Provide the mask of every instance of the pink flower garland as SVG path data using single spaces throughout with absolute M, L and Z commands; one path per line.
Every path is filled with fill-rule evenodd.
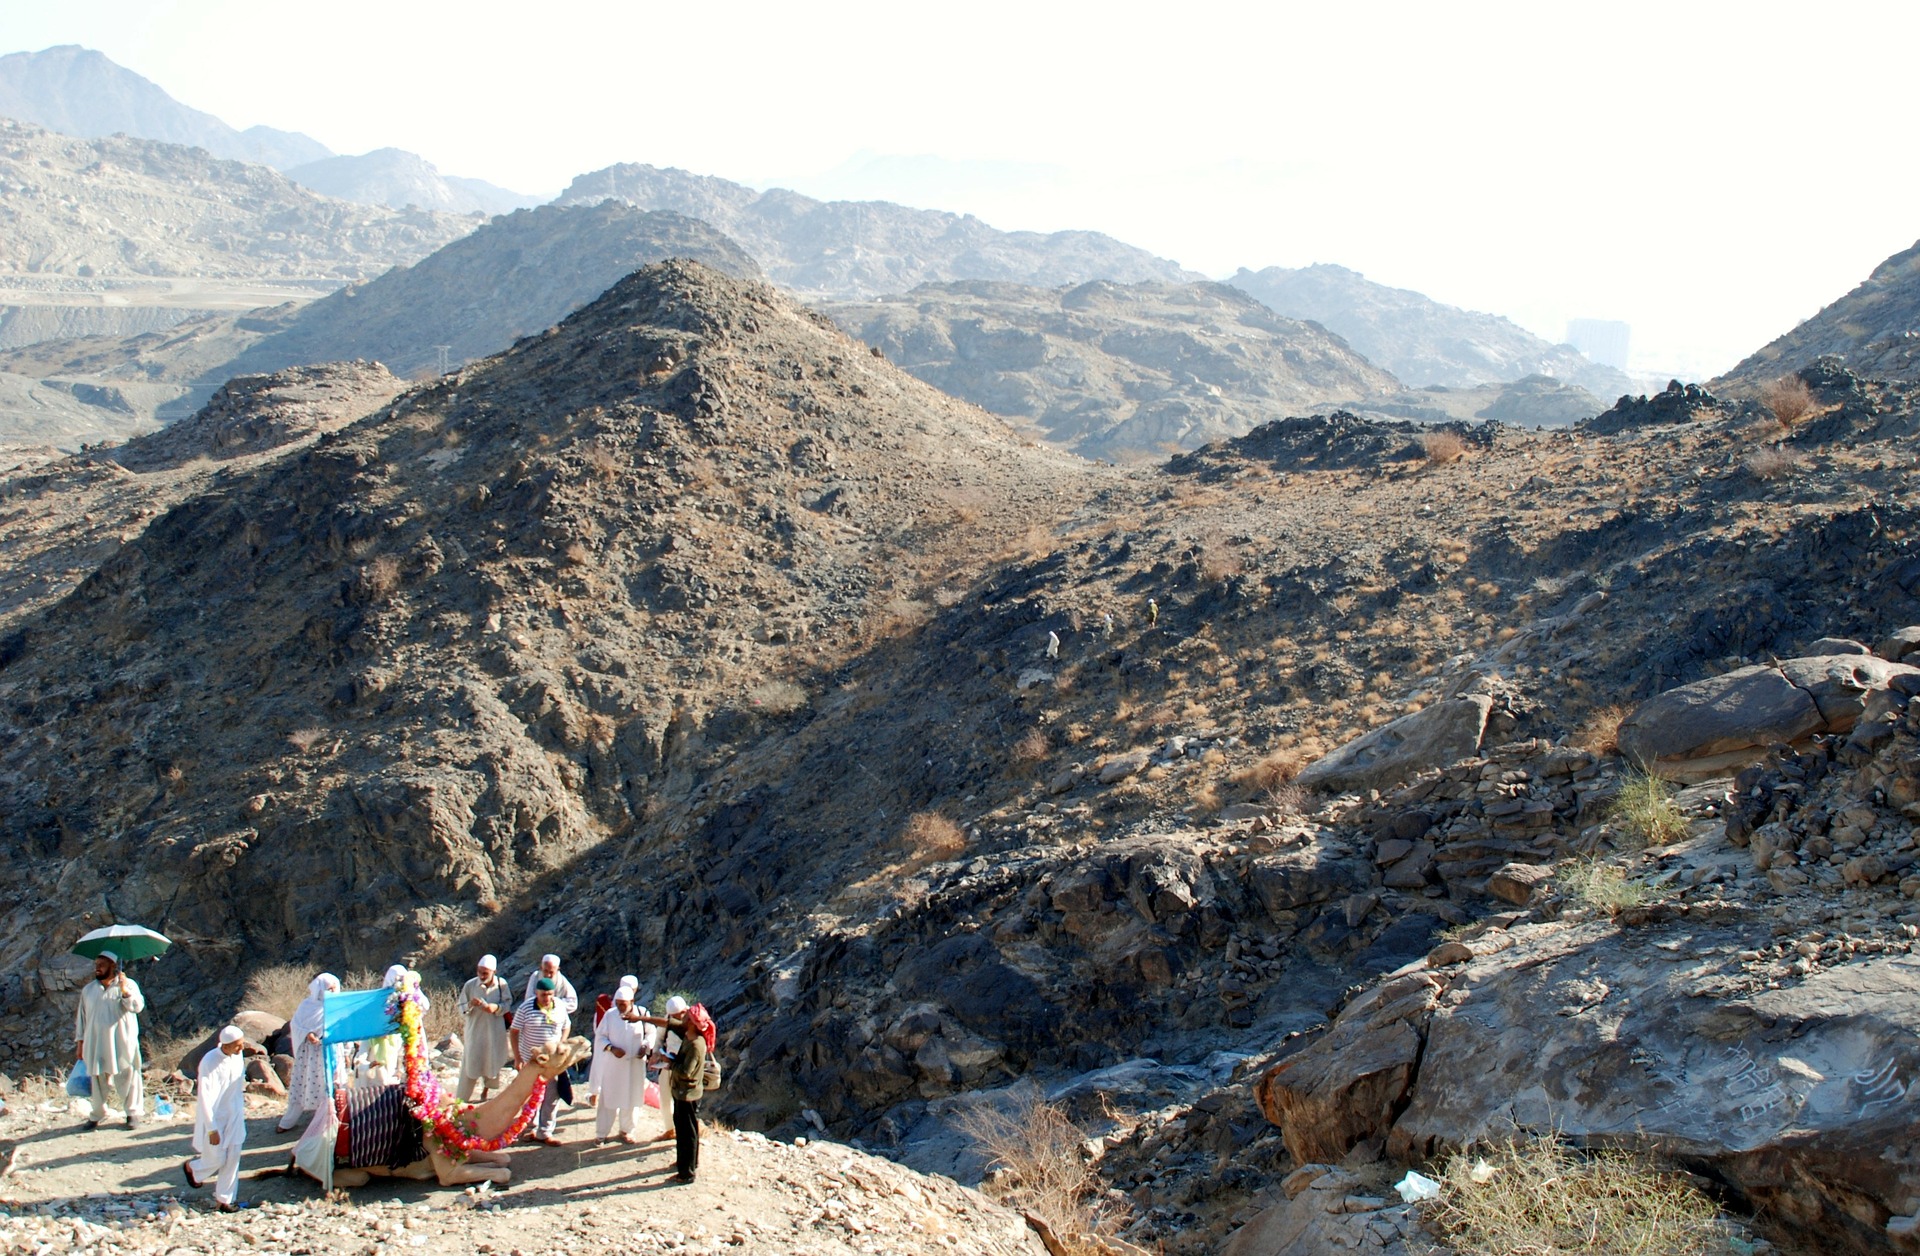
M 450 1098 L 430 1066 L 422 1029 L 422 997 L 414 982 L 402 980 L 389 1000 L 389 1013 L 398 1019 L 406 1075 L 405 1092 L 409 1108 L 444 1154 L 458 1162 L 474 1151 L 497 1152 L 516 1141 L 536 1116 L 547 1084 L 545 1079 L 537 1080 L 530 1095 L 509 1128 L 495 1138 L 481 1138 L 476 1134 L 471 1114 L 474 1105 Z

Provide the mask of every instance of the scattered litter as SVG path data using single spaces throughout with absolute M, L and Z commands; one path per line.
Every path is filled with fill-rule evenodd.
M 1436 1199 L 1442 1194 L 1439 1182 L 1410 1170 L 1402 1180 L 1397 1183 L 1395 1188 L 1405 1202 L 1412 1203 Z

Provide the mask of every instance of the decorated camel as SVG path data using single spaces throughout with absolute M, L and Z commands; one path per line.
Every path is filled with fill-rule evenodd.
M 378 998 L 381 1016 L 371 1022 L 383 1030 L 398 1029 L 405 1067 L 405 1082 L 385 1086 L 335 1087 L 333 1101 L 317 1112 L 295 1148 L 291 1167 L 312 1176 L 328 1188 L 361 1186 L 375 1176 L 436 1180 L 445 1187 L 486 1182 L 503 1185 L 511 1179 L 510 1161 L 502 1151 L 520 1136 L 539 1108 L 547 1084 L 592 1051 L 589 1041 L 576 1035 L 539 1054 L 493 1097 L 476 1105 L 452 1099 L 431 1069 L 421 1026 L 422 1003 L 416 981 L 403 979 L 393 990 L 329 997 L 327 1042 L 366 1037 L 369 1018 L 349 1005 L 355 999 L 365 1008 Z M 346 1008 L 336 1020 L 334 998 Z

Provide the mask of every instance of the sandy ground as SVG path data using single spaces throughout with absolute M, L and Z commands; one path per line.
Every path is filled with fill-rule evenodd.
M 597 1145 L 592 1109 L 564 1110 L 559 1126 L 562 1148 L 524 1144 L 513 1151 L 514 1183 L 483 1192 L 425 1182 L 378 1181 L 330 1200 L 308 1178 L 254 1176 L 285 1165 L 296 1135 L 276 1132 L 277 1102 L 252 1095 L 239 1198 L 251 1207 L 231 1216 L 214 1211 L 210 1190 L 187 1190 L 180 1164 L 190 1154 L 191 1110 L 129 1130 L 117 1121 L 88 1133 L 63 1099 L 35 1102 L 16 1094 L 0 1124 L 0 1163 L 11 1162 L 0 1182 L 0 1252 L 37 1254 L 66 1251 L 184 1253 L 224 1250 L 361 1254 L 457 1250 L 513 1256 L 588 1250 L 820 1253 L 1043 1252 L 1018 1217 L 944 1178 L 927 1178 L 834 1143 L 782 1144 L 760 1136 L 708 1128 L 697 1183 L 672 1185 L 673 1143 Z

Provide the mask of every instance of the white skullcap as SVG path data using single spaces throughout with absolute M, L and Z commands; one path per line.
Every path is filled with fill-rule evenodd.
M 242 1040 L 244 1036 L 243 1032 L 238 1026 L 228 1025 L 220 1031 L 219 1040 L 220 1045 L 227 1045 Z
M 685 999 L 677 994 L 667 1000 L 666 1008 L 669 1015 L 675 1015 L 685 1012 L 689 1006 Z
M 492 970 L 497 969 L 497 958 L 492 954 L 487 954 L 482 956 L 478 962 L 477 967 Z
M 561 965 L 560 957 L 556 954 L 549 953 L 542 956 L 541 964 L 544 965 L 550 962 L 557 968 Z
M 109 949 L 103 949 L 99 954 L 98 958 L 106 959 L 118 966 L 120 962 L 120 958 L 117 953 Z

